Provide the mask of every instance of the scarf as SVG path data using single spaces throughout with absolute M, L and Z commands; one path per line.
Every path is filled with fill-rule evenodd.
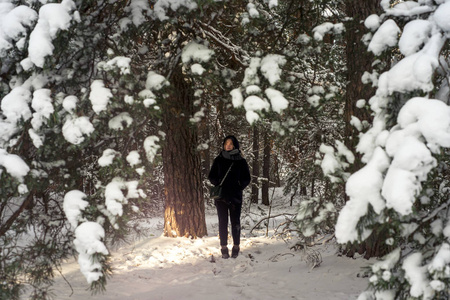
M 221 153 L 222 156 L 227 159 L 234 160 L 241 160 L 242 158 L 242 156 L 240 154 L 240 150 L 238 149 L 234 149 L 230 151 L 225 151 L 224 149 Z

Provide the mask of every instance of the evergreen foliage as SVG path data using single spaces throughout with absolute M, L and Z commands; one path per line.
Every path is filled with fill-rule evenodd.
M 409 6 L 405 3 L 381 1 L 384 12 L 381 16 L 370 16 L 366 24 L 373 32 L 367 35 L 368 49 L 381 59 L 376 61 L 375 77 L 368 81 L 377 86 L 376 94 L 368 101 L 374 116 L 374 123 L 361 137 L 357 148 L 363 155 L 364 167 L 349 177 L 346 190 L 350 200 L 340 213 L 336 228 L 336 235 L 340 243 L 361 242 L 373 236 L 385 237 L 380 246 L 386 248 L 390 253 L 367 269 L 370 278 L 369 290 L 362 294 L 358 299 L 444 299 L 449 297 L 448 260 L 448 155 L 446 133 L 437 134 L 439 125 L 448 123 L 448 81 L 442 78 L 448 76 L 448 27 L 442 19 L 444 12 L 448 13 L 448 3 L 425 1 Z M 432 131 L 438 135 L 434 136 L 422 126 L 432 126 L 431 122 L 437 126 Z M 428 109 L 433 120 L 424 125 Z M 391 33 L 392 39 L 387 42 L 387 36 L 382 34 L 384 30 Z M 387 56 L 392 64 L 388 67 L 382 63 Z M 439 110 L 445 111 L 446 117 L 439 118 Z M 357 222 L 348 222 L 350 214 Z M 409 74 L 408 80 L 398 80 Z M 415 105 L 423 105 L 413 112 Z M 415 26 L 421 21 L 422 27 Z
M 241 147 L 251 161 L 252 125 L 267 133 L 279 160 L 286 193 L 303 197 L 297 213 L 291 220 L 302 243 L 312 244 L 317 235 L 334 233 L 337 218 L 336 237 L 341 244 L 367 242 L 366 247 L 382 247 L 391 254 L 369 268 L 371 289 L 362 295 L 362 299 L 448 298 L 449 282 L 448 204 L 449 190 L 448 142 L 436 142 L 423 133 L 414 135 L 415 145 L 430 155 L 413 170 L 412 185 L 404 186 L 402 181 L 394 189 L 414 197 L 408 211 L 389 202 L 390 194 L 381 186 L 395 181 L 389 170 L 396 168 L 397 161 L 387 141 L 410 130 L 405 123 L 409 116 L 405 111 L 416 103 L 448 106 L 448 25 L 439 23 L 438 15 L 450 10 L 446 1 L 420 1 L 412 6 L 381 0 L 384 14 L 366 19 L 368 32 L 364 39 L 368 47 L 377 57 L 371 74 L 364 74 L 363 82 L 377 88 L 376 94 L 358 109 L 372 111 L 373 122 L 353 119 L 352 124 L 361 134 L 357 149 L 348 149 L 344 128 L 349 125 L 345 119 L 347 82 L 345 26 L 349 20 L 343 7 L 352 1 L 263 0 L 243 1 L 184 0 L 80 1 L 66 0 L 54 3 L 10 1 L 0 3 L 0 23 L 6 14 L 23 13 L 8 33 L 0 26 L 0 271 L 0 299 L 19 299 L 26 287 L 31 299 L 50 299 L 52 280 L 64 259 L 76 256 L 93 293 L 104 291 L 111 272 L 108 248 L 130 238 L 130 230 L 138 231 L 136 218 L 149 217 L 153 209 L 160 210 L 165 197 L 162 160 L 158 151 L 165 145 L 171 116 L 188 119 L 188 133 L 199 131 L 198 145 L 191 145 L 193 152 L 178 154 L 194 160 L 201 153 L 205 173 L 226 134 L 235 134 L 242 142 Z M 423 54 L 434 40 L 439 40 L 429 53 L 429 78 L 409 78 L 417 85 L 392 86 L 388 76 L 413 57 Z M 407 33 L 408 23 L 426 20 L 431 28 L 413 52 L 407 52 L 397 37 Z M 383 48 L 378 44 L 377 29 L 390 25 L 394 42 Z M 363 155 L 364 168 L 350 175 L 356 151 Z M 412 271 L 421 274 L 420 284 L 411 277 Z M 194 100 L 188 103 L 173 103 L 174 99 Z M 368 193 L 358 193 L 361 181 Z M 370 237 L 386 237 L 386 241 L 372 241 Z M 59 14 L 46 14 L 50 8 L 58 10 Z M 42 44 L 35 46 L 37 34 Z M 187 97 L 175 97 L 183 91 Z M 353 215 L 355 206 L 362 209 Z

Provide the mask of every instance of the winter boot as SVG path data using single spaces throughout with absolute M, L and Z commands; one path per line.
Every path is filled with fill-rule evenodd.
M 233 258 L 237 258 L 237 257 L 239 253 L 240 249 L 239 245 L 234 245 L 232 249 L 232 253 L 231 257 Z
M 229 253 L 228 248 L 227 246 L 222 246 L 221 251 L 223 260 L 224 259 L 228 259 L 230 257 Z

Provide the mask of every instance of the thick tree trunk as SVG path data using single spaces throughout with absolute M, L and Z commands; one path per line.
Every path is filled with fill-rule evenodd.
M 362 121 L 364 120 L 371 121 L 370 112 L 365 109 L 356 108 L 356 102 L 361 99 L 369 100 L 374 95 L 375 89 L 370 85 L 363 85 L 361 78 L 365 71 L 371 72 L 374 59 L 372 53 L 367 51 L 367 47 L 362 41 L 363 35 L 367 33 L 367 29 L 361 21 L 366 19 L 370 15 L 378 12 L 380 5 L 378 0 L 361 1 L 351 0 L 346 0 L 345 4 L 346 14 L 351 19 L 346 25 L 346 50 L 347 72 L 347 81 L 345 110 L 344 114 L 345 122 L 345 144 L 350 149 L 356 149 L 359 131 L 349 123 L 353 115 Z M 362 167 L 360 157 L 357 153 L 351 172 L 354 172 Z
M 351 118 L 353 115 L 362 121 L 365 120 L 372 122 L 368 110 L 357 108 L 355 104 L 360 99 L 364 99 L 368 101 L 375 93 L 375 89 L 369 85 L 364 85 L 361 80 L 361 77 L 365 71 L 371 72 L 374 59 L 373 55 L 367 51 L 367 46 L 363 44 L 361 40 L 363 36 L 368 31 L 360 20 L 365 20 L 370 14 L 379 13 L 380 8 L 379 1 L 372 0 L 366 1 L 346 0 L 346 15 L 352 19 L 346 26 L 346 38 L 347 46 L 346 48 L 348 79 L 346 98 L 345 117 L 346 126 L 345 128 L 346 146 L 350 149 L 355 150 L 358 140 L 359 131 L 350 124 Z M 361 243 L 345 247 L 344 251 L 347 256 L 352 257 L 356 253 L 364 254 L 365 258 L 385 256 L 387 248 L 383 247 L 384 241 L 387 237 L 385 232 L 374 231 L 370 237 Z M 354 172 L 362 167 L 361 157 L 356 153 L 356 159 L 350 172 Z
M 264 135 L 264 146 L 263 167 L 263 174 L 264 180 L 262 184 L 262 204 L 267 205 L 271 204 L 270 203 L 269 198 L 269 193 L 270 171 L 270 165 L 271 167 L 270 160 L 271 145 L 270 142 L 267 132 L 265 130 Z
M 256 125 L 254 126 L 253 127 L 253 154 L 252 171 L 252 175 L 253 179 L 252 182 L 251 199 L 252 203 L 258 203 L 259 193 L 259 179 L 258 181 L 260 171 L 258 170 L 260 169 L 259 162 L 259 133 L 258 126 Z
M 170 237 L 178 237 L 182 236 L 195 238 L 205 236 L 207 232 L 205 218 L 205 211 L 203 191 L 202 187 L 201 164 L 197 148 L 198 139 L 196 126 L 191 125 L 189 119 L 193 111 L 193 104 L 194 98 L 190 87 L 184 78 L 180 67 L 170 78 L 172 92 L 164 103 L 163 108 L 164 127 L 166 134 L 164 147 L 162 152 L 163 160 L 165 194 L 164 235 Z

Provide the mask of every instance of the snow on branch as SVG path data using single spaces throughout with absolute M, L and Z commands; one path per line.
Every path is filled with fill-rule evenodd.
M 187 9 L 190 11 L 197 9 L 198 6 L 196 2 L 192 0 L 159 0 L 153 5 L 152 17 L 155 18 L 159 19 L 160 21 L 164 21 L 169 19 L 170 18 L 166 15 L 169 10 L 170 9 L 174 11 L 176 11 L 181 8 L 183 7 Z
M 29 166 L 22 160 L 22 158 L 17 155 L 8 153 L 6 150 L 0 148 L 0 167 L 6 168 L 6 172 L 16 179 L 20 182 L 23 182 L 24 178 L 30 170 Z M 0 169 L 0 174 L 2 173 L 2 169 Z
M 230 39 L 225 36 L 219 31 L 210 25 L 202 22 L 200 20 L 196 20 L 195 23 L 202 32 L 206 35 L 213 39 L 217 44 L 219 46 L 231 54 L 234 61 L 238 63 L 243 67 L 248 66 L 248 60 L 250 59 L 250 55 L 243 49 L 239 46 L 234 44 Z
M 78 260 L 80 267 L 80 269 L 89 284 L 93 283 L 103 276 L 101 262 L 96 258 L 96 254 L 108 255 L 109 253 L 105 245 L 102 241 L 105 236 L 105 232 L 102 226 L 96 222 L 84 222 L 76 228 L 74 244 L 78 253 L 79 253 Z
M 60 30 L 66 30 L 70 27 L 70 23 L 72 20 L 71 12 L 76 8 L 75 3 L 71 0 L 64 0 L 60 3 L 49 3 L 42 6 L 39 11 L 39 18 L 35 27 L 31 33 L 28 50 L 29 56 L 28 60 L 32 62 L 35 65 L 42 68 L 44 65 L 45 57 L 53 54 L 54 47 L 52 43 L 53 39 L 55 39 L 57 34 Z M 31 67 L 31 65 L 27 62 L 21 65 L 25 67 Z

